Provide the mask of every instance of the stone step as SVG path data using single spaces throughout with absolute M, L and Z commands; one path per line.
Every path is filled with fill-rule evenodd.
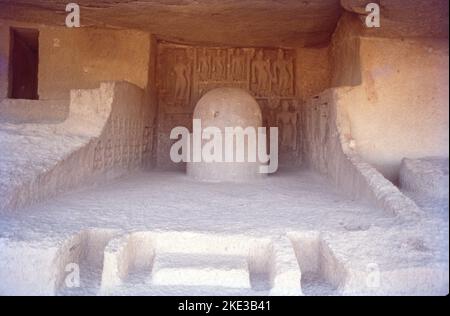
M 247 258 L 243 256 L 217 255 L 195 254 L 165 253 L 161 253 L 156 255 L 153 268 L 152 279 L 152 284 L 157 285 L 174 285 L 197 286 L 216 286 L 232 288 L 251 288 Z

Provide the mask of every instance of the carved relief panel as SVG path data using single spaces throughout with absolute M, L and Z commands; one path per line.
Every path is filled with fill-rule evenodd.
M 206 92 L 217 87 L 237 87 L 249 90 L 248 76 L 249 68 L 248 69 L 250 54 L 250 50 L 242 48 L 197 48 L 196 68 L 196 72 L 194 77 L 196 86 L 194 92 L 194 96 L 195 103 Z
M 169 155 L 170 147 L 173 142 L 169 138 L 170 130 L 176 126 L 185 126 L 189 128 L 191 124 L 193 111 L 196 103 L 206 92 L 217 87 L 237 87 L 249 91 L 257 100 L 260 105 L 263 115 L 263 119 L 265 127 L 276 126 L 280 127 L 279 134 L 280 148 L 281 152 L 297 153 L 297 126 L 298 116 L 295 86 L 295 51 L 287 49 L 261 48 L 193 47 L 162 42 L 158 46 L 157 66 L 158 90 L 158 110 L 157 161 L 158 165 L 171 165 Z
M 191 106 L 191 97 L 195 51 L 193 48 L 159 45 L 158 50 L 158 93 L 160 103 L 164 105 L 164 112 L 169 113 L 189 113 L 192 111 Z
M 93 153 L 93 161 L 92 170 L 95 172 L 102 172 L 114 169 L 135 169 L 150 159 L 152 147 L 152 142 L 153 132 L 151 126 L 146 126 L 141 117 L 135 116 L 126 116 L 112 115 L 110 120 L 106 124 L 104 133 L 98 140 L 94 146 Z

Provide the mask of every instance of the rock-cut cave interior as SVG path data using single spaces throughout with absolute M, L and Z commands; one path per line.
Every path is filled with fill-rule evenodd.
M 378 1 L 348 0 L 144 0 L 138 1 L 86 0 L 68 1 L 0 0 L 0 295 L 448 295 L 449 283 L 448 132 L 449 128 L 449 24 L 447 0 Z

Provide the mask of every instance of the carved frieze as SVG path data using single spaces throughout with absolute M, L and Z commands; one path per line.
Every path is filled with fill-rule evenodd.
M 257 100 L 263 113 L 263 119 L 265 126 L 279 126 L 281 130 L 280 137 L 284 150 L 295 151 L 296 147 L 297 113 L 295 101 L 295 50 L 272 48 L 253 48 L 203 47 L 195 47 L 162 42 L 158 44 L 157 69 L 158 103 L 159 110 L 158 119 L 158 156 L 163 160 L 167 159 L 167 141 L 162 141 L 163 137 L 169 139 L 170 129 L 178 123 L 186 124 L 186 121 L 191 121 L 194 108 L 198 100 L 208 91 L 217 87 L 237 87 L 250 91 Z

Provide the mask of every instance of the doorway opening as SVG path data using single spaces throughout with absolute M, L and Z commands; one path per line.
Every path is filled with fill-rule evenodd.
M 10 65 L 9 88 L 9 98 L 18 99 L 27 99 L 38 100 L 38 74 L 39 52 L 39 45 L 38 41 L 39 35 L 39 31 L 35 29 L 15 28 L 11 28 L 10 33 L 10 45 L 11 49 L 10 54 Z

